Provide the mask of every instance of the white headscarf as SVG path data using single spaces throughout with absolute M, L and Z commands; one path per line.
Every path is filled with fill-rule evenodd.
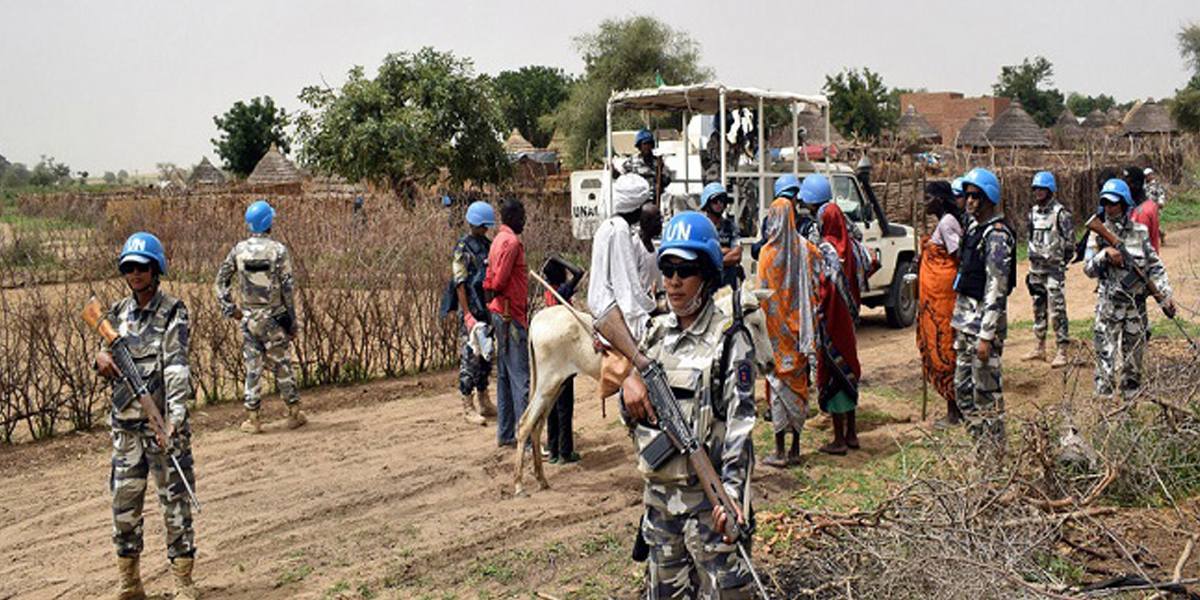
M 614 214 L 626 214 L 639 209 L 644 203 L 650 199 L 650 184 L 640 175 L 630 173 L 621 176 L 613 183 L 614 205 Z

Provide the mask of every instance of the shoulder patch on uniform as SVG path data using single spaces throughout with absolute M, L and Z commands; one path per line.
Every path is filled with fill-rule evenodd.
M 737 387 L 740 392 L 750 392 L 754 384 L 754 378 L 753 367 L 749 361 L 743 361 L 738 364 L 737 371 Z

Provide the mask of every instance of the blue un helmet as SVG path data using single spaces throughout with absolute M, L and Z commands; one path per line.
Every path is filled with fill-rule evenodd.
M 264 200 L 260 200 L 251 204 L 247 209 L 245 215 L 245 220 L 251 232 L 256 233 L 263 233 L 271 229 L 275 210 Z
M 964 177 L 957 177 L 952 181 L 951 186 L 952 192 L 955 198 L 961 198 L 964 194 L 963 186 L 964 182 Z
M 973 185 L 981 189 L 990 201 L 994 204 L 999 204 L 1001 195 L 1001 187 L 998 178 L 989 170 L 977 167 L 968 172 L 963 179 L 964 195 L 967 184 Z
M 466 222 L 472 226 L 485 226 L 491 229 L 495 224 L 495 215 L 493 207 L 486 202 L 481 201 L 477 201 L 469 205 L 466 215 Z
M 813 174 L 805 177 L 800 190 L 800 197 L 805 204 L 821 204 L 827 202 L 832 199 L 832 192 L 829 180 L 824 175 L 818 174 Z
M 131 235 L 126 241 L 117 262 L 118 269 L 122 263 L 131 262 L 145 264 L 152 263 L 156 265 L 161 276 L 167 274 L 167 263 L 162 242 L 154 235 L 147 232 L 139 232 Z
M 774 195 L 777 197 L 786 197 L 794 199 L 801 187 L 799 179 L 793 174 L 786 174 L 776 179 L 774 186 Z
M 1050 171 L 1042 171 L 1035 174 L 1033 178 L 1031 188 L 1043 188 L 1048 190 L 1052 193 L 1056 193 L 1057 189 L 1055 177 Z
M 653 145 L 657 145 L 653 134 L 649 129 L 642 129 L 636 134 L 635 141 L 635 147 L 640 148 L 643 143 L 649 142 Z
M 663 231 L 662 242 L 657 254 L 660 264 L 665 256 L 677 256 L 688 261 L 700 259 L 702 264 L 708 263 L 704 271 L 714 277 L 720 273 L 723 262 L 723 256 L 720 246 L 716 229 L 708 218 L 700 212 L 686 211 L 678 214 L 672 218 Z
M 1101 204 L 1108 199 L 1121 201 L 1125 204 L 1127 209 L 1132 208 L 1133 205 L 1131 193 L 1127 183 L 1120 179 L 1114 178 L 1106 181 L 1101 190 L 1100 196 Z
M 715 199 L 719 199 L 724 198 L 724 202 L 728 203 L 728 195 L 725 186 L 718 182 L 713 182 L 708 184 L 702 189 L 700 210 L 705 210 L 710 202 Z

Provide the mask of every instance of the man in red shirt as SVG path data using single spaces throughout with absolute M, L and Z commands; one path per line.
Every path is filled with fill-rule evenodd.
M 520 237 L 525 223 L 525 209 L 519 200 L 509 199 L 502 202 L 500 210 L 502 224 L 490 248 L 486 273 L 483 288 L 492 292 L 492 298 L 488 304 L 496 337 L 498 446 L 515 447 L 516 426 L 528 403 L 530 374 L 527 342 L 528 270 Z
M 1149 231 L 1151 243 L 1156 253 L 1160 253 L 1161 239 L 1158 204 L 1154 199 L 1147 197 L 1145 190 L 1144 170 L 1131 165 L 1126 171 L 1124 179 L 1129 187 L 1135 206 L 1130 215 L 1132 221 L 1144 224 Z

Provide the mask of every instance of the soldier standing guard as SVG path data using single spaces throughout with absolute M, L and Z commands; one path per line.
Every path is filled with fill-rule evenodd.
M 1071 212 L 1058 202 L 1055 196 L 1057 188 L 1054 176 L 1048 170 L 1035 174 L 1032 183 L 1034 202 L 1029 217 L 1028 255 L 1030 260 L 1030 269 L 1025 283 L 1033 300 L 1034 316 L 1033 330 L 1037 339 L 1036 347 L 1023 358 L 1027 360 L 1044 360 L 1047 331 L 1051 316 L 1053 321 L 1057 350 L 1050 367 L 1059 368 L 1067 366 L 1067 348 L 1069 344 L 1068 320 L 1065 293 L 1065 275 L 1073 253 L 1074 235 Z
M 1001 357 L 1007 330 L 1007 299 L 1015 284 L 1015 236 L 998 209 L 1001 189 L 998 179 L 988 170 L 976 167 L 963 178 L 967 210 L 973 216 L 961 246 L 961 260 L 954 284 L 957 296 L 952 325 L 956 332 L 955 346 L 956 360 L 954 381 L 956 401 L 983 456 L 1001 457 L 1006 449 L 1004 413 L 1005 408 L 1001 385 Z
M 645 512 L 640 531 L 649 549 L 648 596 L 651 600 L 671 598 L 751 598 L 753 585 L 751 571 L 721 532 L 728 517 L 745 524 L 753 520 L 748 488 L 754 461 L 751 435 L 755 422 L 753 349 L 744 338 L 736 337 L 722 362 L 723 334 L 731 316 L 716 307 L 712 296 L 720 286 L 723 259 L 717 232 L 706 216 L 692 211 L 676 215 L 667 226 L 658 254 L 671 312 L 656 318 L 639 344 L 646 356 L 662 364 L 684 415 L 692 416 L 688 425 L 696 432 L 738 514 L 728 515 L 709 501 L 689 460 L 677 452 L 656 468 L 647 461 L 645 450 L 663 432 L 646 424 L 652 411 L 644 382 L 636 372 L 625 378 L 622 388 L 622 420 L 629 425 L 639 452 L 637 466 L 644 479 Z
M 275 211 L 265 200 L 251 203 L 244 217 L 252 236 L 236 244 L 219 268 L 214 287 L 224 315 L 240 321 L 243 335 L 243 355 L 247 373 L 245 384 L 245 407 L 248 418 L 239 426 L 243 432 L 254 434 L 262 432 L 259 410 L 261 403 L 262 373 L 264 356 L 275 365 L 277 383 L 288 409 L 287 428 L 297 428 L 308 422 L 301 409 L 299 396 L 294 376 L 289 345 L 295 333 L 296 321 L 293 269 L 287 247 L 269 237 Z M 239 288 L 243 307 L 239 308 L 232 299 L 231 283 L 235 274 L 239 275 Z
M 488 378 L 494 352 L 488 351 L 491 344 L 490 318 L 482 285 L 485 278 L 491 241 L 487 236 L 487 231 L 495 226 L 495 211 L 487 202 L 477 201 L 468 206 L 466 220 L 469 230 L 456 244 L 452 258 L 452 284 L 454 296 L 452 301 L 461 311 L 459 384 L 465 420 L 470 424 L 486 425 L 485 417 L 495 417 L 498 411 L 488 396 Z
M 1126 397 L 1140 389 L 1146 336 L 1146 297 L 1149 293 L 1146 283 L 1132 274 L 1126 261 L 1131 259 L 1168 299 L 1162 309 L 1169 315 L 1175 314 L 1166 270 L 1153 247 L 1150 231 L 1146 226 L 1131 219 L 1129 214 L 1133 201 L 1128 185 L 1120 179 L 1111 179 L 1103 185 L 1100 201 L 1105 215 L 1105 226 L 1124 244 L 1126 255 L 1095 234 L 1089 237 L 1083 270 L 1087 276 L 1098 279 L 1094 334 L 1094 340 L 1097 363 L 1095 370 L 1095 392 L 1097 396 L 1111 396 L 1119 390 Z
M 167 450 L 159 446 L 141 403 L 130 397 L 132 392 L 120 379 L 112 356 L 105 346 L 95 355 L 95 365 L 100 374 L 114 380 L 112 387 L 113 408 L 109 416 L 113 449 L 110 488 L 112 495 L 113 539 L 118 557 L 120 580 L 116 600 L 140 600 L 146 597 L 140 577 L 139 559 L 143 549 L 143 509 L 148 475 L 152 472 L 164 519 L 168 555 L 175 581 L 175 599 L 194 599 L 198 597 L 192 578 L 195 550 L 192 517 L 184 480 L 195 488 L 187 403 L 192 396 L 188 353 L 189 323 L 185 303 L 159 290 L 161 276 L 166 274 L 166 259 L 161 242 L 151 233 L 135 233 L 126 241 L 117 264 L 132 294 L 113 303 L 108 317 L 128 345 L 131 355 L 167 424 Z M 175 453 L 181 471 L 174 468 L 166 452 Z

